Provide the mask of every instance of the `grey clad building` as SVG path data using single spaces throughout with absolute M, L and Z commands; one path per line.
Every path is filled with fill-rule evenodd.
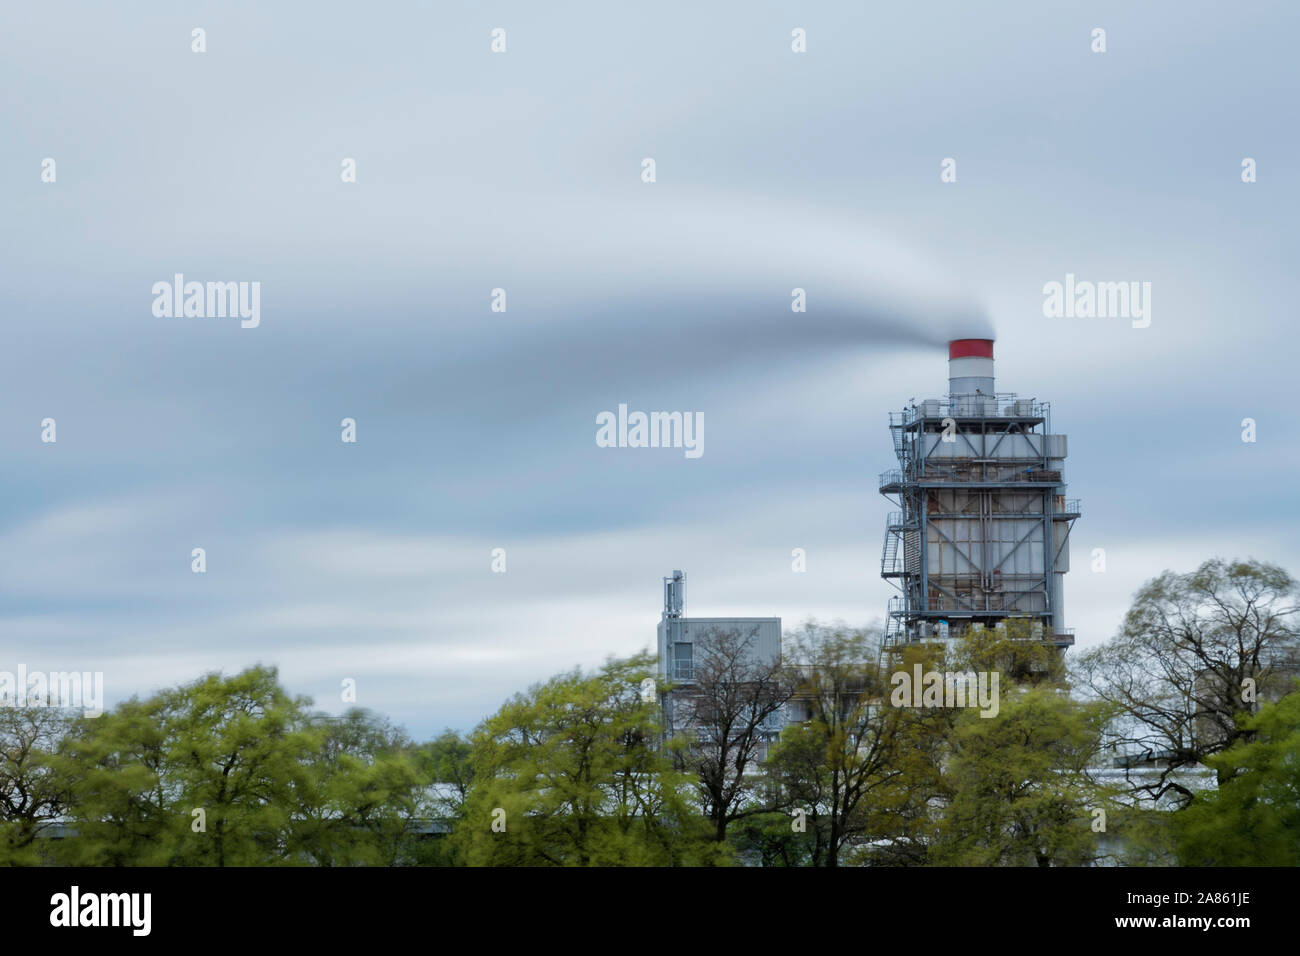
M 687 617 L 686 612 L 686 575 L 680 570 L 673 570 L 671 577 L 664 577 L 664 607 L 657 631 L 658 675 L 661 685 L 671 685 L 674 689 L 662 696 L 666 728 L 669 733 L 685 729 L 677 716 L 682 701 L 690 696 L 698 681 L 709 679 L 704 671 L 716 657 L 715 651 L 721 642 L 731 648 L 742 647 L 746 663 L 754 667 L 770 666 L 781 661 L 781 619 L 777 617 Z

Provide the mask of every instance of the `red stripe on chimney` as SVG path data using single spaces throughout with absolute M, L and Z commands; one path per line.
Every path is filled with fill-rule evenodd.
M 994 340 L 984 339 L 962 339 L 949 341 L 949 358 L 954 359 L 964 357 L 974 357 L 993 358 L 993 348 Z

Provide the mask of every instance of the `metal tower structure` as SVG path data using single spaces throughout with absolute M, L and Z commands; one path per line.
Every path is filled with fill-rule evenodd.
M 887 521 L 880 574 L 901 592 L 890 600 L 883 647 L 886 651 L 905 643 L 954 637 L 972 625 L 993 626 L 1011 617 L 1029 619 L 1033 634 L 1061 649 L 1074 644 L 1074 632 L 1064 624 L 1063 576 L 1069 569 L 1069 533 L 1079 514 L 1079 501 L 1067 499 L 1062 467 L 1067 454 L 1066 436 L 1051 433 L 1049 403 L 995 392 L 992 339 L 962 339 L 949 342 L 949 392 L 946 399 L 927 399 L 890 415 L 890 428 L 899 467 L 880 475 L 880 492 L 900 508 Z
M 664 606 L 659 629 L 660 678 L 667 682 L 693 679 L 692 653 L 693 647 L 685 638 L 685 574 L 680 570 L 674 570 L 671 577 L 664 577 Z

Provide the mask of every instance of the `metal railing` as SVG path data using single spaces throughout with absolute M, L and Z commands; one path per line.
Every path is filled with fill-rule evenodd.
M 887 515 L 886 526 L 887 533 L 895 533 L 910 530 L 914 530 L 920 527 L 919 515 L 907 515 L 901 511 L 895 511 Z
M 904 609 L 904 604 L 901 596 L 895 595 L 890 598 L 887 605 L 887 612 L 885 622 L 885 631 L 883 645 L 887 646 L 897 642 L 901 639 L 903 628 L 902 616 Z
M 898 469 L 892 469 L 881 473 L 879 477 L 879 487 L 920 482 L 938 482 L 987 483 L 998 484 L 1024 482 L 1045 483 L 1061 483 L 1061 474 L 1060 470 L 1034 469 L 1015 469 L 992 475 L 977 475 L 967 471 L 959 472 L 953 469 L 930 468 L 913 469 L 908 472 Z
M 890 426 L 906 426 L 923 419 L 964 418 L 1013 419 L 1046 419 L 1051 403 L 1028 399 L 1019 399 L 1016 393 L 998 393 L 994 395 L 957 395 L 942 399 L 927 399 L 908 406 L 900 412 L 890 412 Z

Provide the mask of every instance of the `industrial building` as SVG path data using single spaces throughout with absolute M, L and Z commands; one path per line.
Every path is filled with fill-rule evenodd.
M 901 412 L 891 413 L 889 426 L 899 466 L 880 475 L 879 490 L 898 507 L 887 520 L 880 574 L 900 591 L 888 604 L 882 652 L 914 642 L 958 639 L 970 627 L 994 627 L 1009 619 L 1025 619 L 1036 638 L 1061 650 L 1074 644 L 1074 631 L 1065 624 L 1063 577 L 1069 569 L 1069 536 L 1080 513 L 1078 500 L 1068 498 L 1064 472 L 1068 438 L 1052 431 L 1049 403 L 996 390 L 992 339 L 960 339 L 949 342 L 949 380 L 947 396 L 910 402 Z M 692 618 L 685 615 L 686 577 L 679 569 L 664 579 L 664 607 L 657 634 L 659 681 L 676 689 L 662 696 L 667 730 L 682 729 L 673 712 L 695 683 L 702 650 L 714 634 L 746 635 L 755 665 L 780 663 L 781 618 Z
M 1010 618 L 1028 619 L 1032 630 L 1041 640 L 1062 649 L 1074 644 L 1074 631 L 1065 625 L 1063 578 L 1069 567 L 1069 534 L 1080 513 L 1078 501 L 1067 498 L 1063 464 L 1067 456 L 1067 436 L 1052 432 L 1049 403 L 995 391 L 993 339 L 960 339 L 949 342 L 949 385 L 946 397 L 915 401 L 890 416 L 890 430 L 898 467 L 880 475 L 879 490 L 899 508 L 887 520 L 880 574 L 901 592 L 889 601 L 883 645 L 885 651 L 914 641 L 954 639 L 971 626 L 994 626 Z
M 669 734 L 690 729 L 679 717 L 682 703 L 688 699 L 700 679 L 709 679 L 699 672 L 702 664 L 710 659 L 710 650 L 720 638 L 730 640 L 733 646 L 743 645 L 744 660 L 739 669 L 742 675 L 746 667 L 758 672 L 779 664 L 781 655 L 781 617 L 686 617 L 686 575 L 680 570 L 673 570 L 671 577 L 664 577 L 664 607 L 657 631 L 658 677 L 661 685 L 673 687 L 672 691 L 660 695 L 663 708 L 665 728 Z M 783 721 L 773 720 L 772 735 L 778 734 Z

